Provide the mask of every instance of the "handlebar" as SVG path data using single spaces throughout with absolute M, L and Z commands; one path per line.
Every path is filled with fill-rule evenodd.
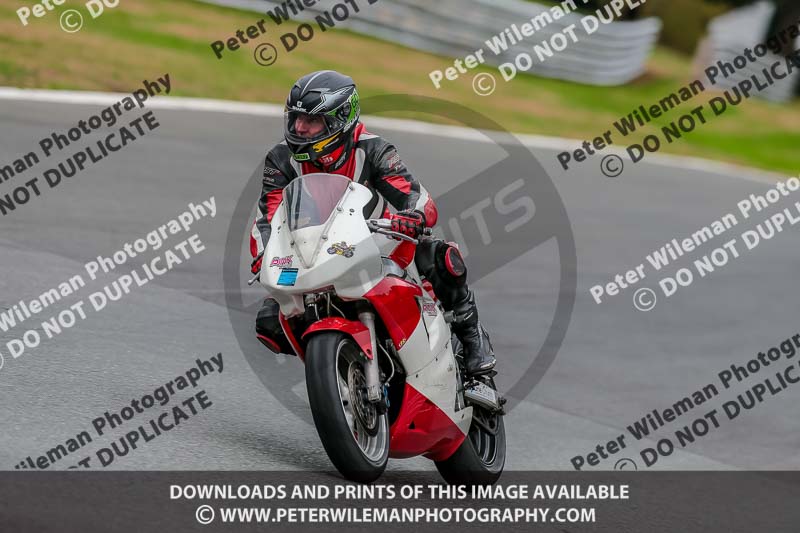
M 368 226 L 373 232 L 383 234 L 390 237 L 418 244 L 419 240 L 399 232 L 391 231 L 391 219 L 369 219 L 366 221 Z M 422 236 L 432 236 L 432 229 L 426 227 L 423 231 Z
M 372 228 L 373 233 L 379 233 L 394 238 L 405 241 L 410 242 L 416 245 L 420 242 L 416 239 L 401 233 L 382 229 L 378 228 Z

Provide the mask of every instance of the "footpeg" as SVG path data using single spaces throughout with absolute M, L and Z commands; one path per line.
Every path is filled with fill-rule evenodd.
M 464 397 L 467 403 L 476 404 L 492 412 L 502 410 L 502 399 L 495 389 L 479 381 L 473 381 L 466 384 L 464 390 Z

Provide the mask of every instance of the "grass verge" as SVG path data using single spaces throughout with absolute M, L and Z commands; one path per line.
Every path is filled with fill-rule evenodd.
M 452 65 L 452 60 L 345 31 L 329 30 L 287 54 L 280 45 L 278 36 L 297 27 L 291 21 L 277 27 L 267 16 L 267 33 L 234 52 L 226 50 L 220 61 L 211 53 L 210 42 L 227 38 L 259 20 L 258 14 L 215 6 L 192 0 L 123 0 L 116 9 L 107 9 L 98 19 L 90 19 L 80 3 L 70 0 L 60 9 L 79 8 L 86 20 L 82 31 L 68 35 L 59 28 L 58 12 L 52 12 L 23 28 L 15 15 L 16 3 L 0 0 L 0 85 L 47 88 L 129 92 L 143 81 L 169 73 L 173 82 L 172 94 L 255 102 L 283 102 L 292 82 L 306 72 L 327 67 L 349 73 L 358 83 L 362 96 L 390 93 L 420 94 L 457 102 L 488 115 L 511 131 L 588 140 L 612 128 L 612 123 L 642 104 L 649 106 L 698 77 L 688 58 L 659 47 L 650 59 L 646 75 L 624 87 L 597 87 L 523 75 L 506 84 L 494 69 L 480 68 L 435 90 L 427 73 Z M 797 148 L 800 143 L 800 103 L 781 105 L 751 99 L 675 142 L 662 147 L 664 152 L 719 160 L 797 175 Z M 625 139 L 625 143 L 636 142 L 712 97 L 706 92 Z M 498 79 L 497 91 L 489 97 L 480 97 L 472 91 L 472 76 L 479 71 L 492 72 Z M 274 42 L 280 52 L 277 62 L 269 67 L 258 66 L 251 57 L 256 44 Z M 424 108 L 394 115 L 434 122 L 442 120 Z

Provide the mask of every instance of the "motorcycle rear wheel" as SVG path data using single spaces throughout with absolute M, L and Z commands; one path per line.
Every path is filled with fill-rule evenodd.
M 305 362 L 306 381 L 311 409 L 317 432 L 329 458 L 339 472 L 348 480 L 365 483 L 369 483 L 380 477 L 387 465 L 389 449 L 389 427 L 387 414 L 378 414 L 374 405 L 367 402 L 364 384 L 364 357 L 351 337 L 338 332 L 323 332 L 311 337 L 306 351 Z
M 442 477 L 450 484 L 467 485 L 490 485 L 496 483 L 503 471 L 506 457 L 506 440 L 503 416 L 498 413 L 492 413 L 480 406 L 473 406 L 473 420 L 470 426 L 468 434 L 456 452 L 446 460 L 435 462 L 437 469 Z

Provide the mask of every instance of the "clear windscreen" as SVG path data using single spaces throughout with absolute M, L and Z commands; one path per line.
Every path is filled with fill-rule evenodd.
M 328 221 L 345 192 L 347 192 L 350 180 L 342 176 L 330 174 L 310 174 L 294 179 L 284 190 L 283 196 L 287 215 L 288 229 L 293 232 L 299 229 L 323 225 Z

